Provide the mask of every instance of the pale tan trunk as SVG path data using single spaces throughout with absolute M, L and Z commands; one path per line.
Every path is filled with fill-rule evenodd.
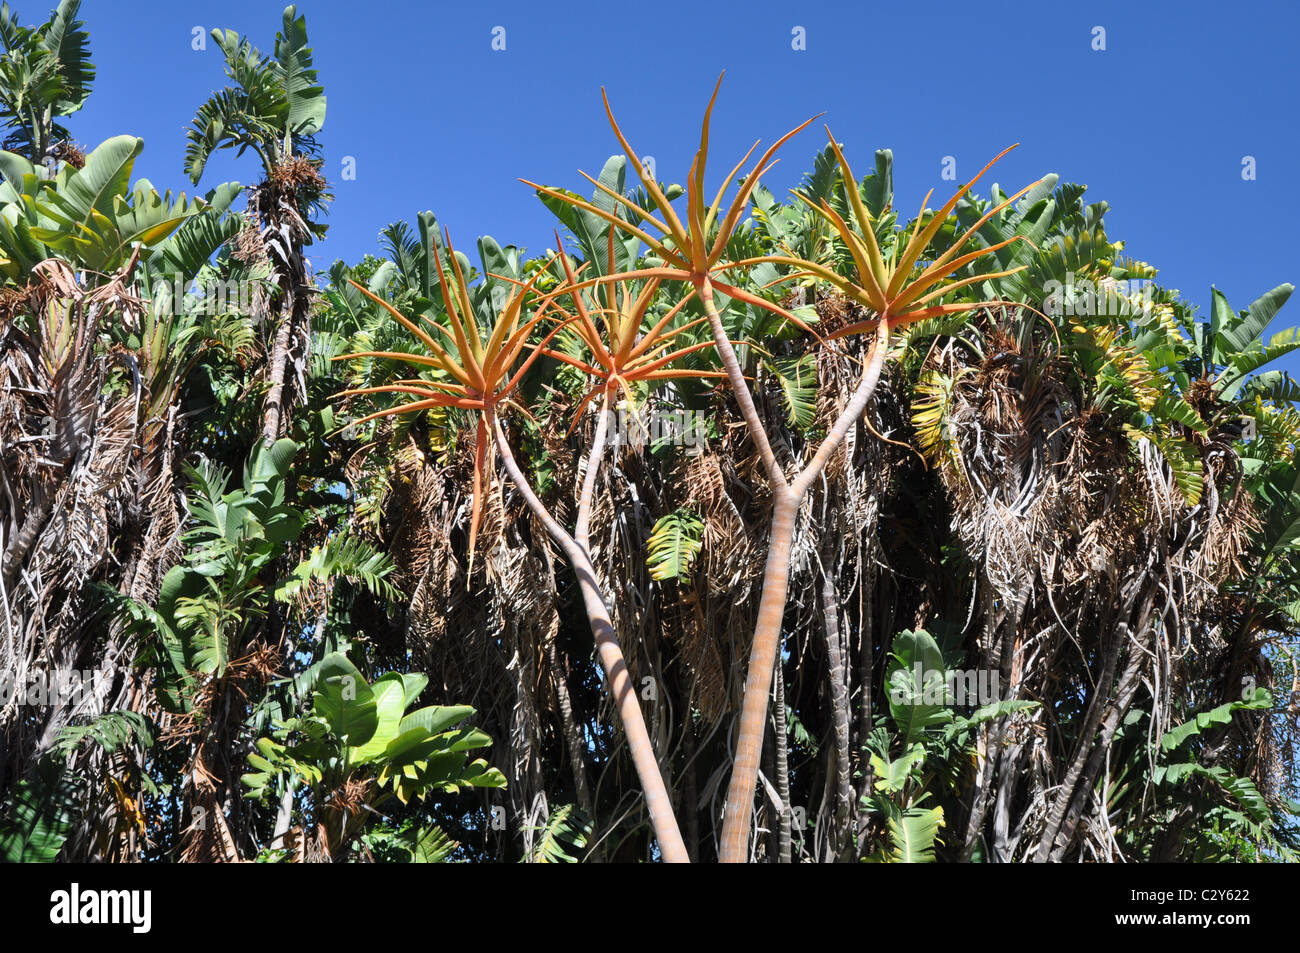
M 747 860 L 751 815 L 766 722 L 766 715 L 788 590 L 791 552 L 797 511 L 812 482 L 817 479 L 851 427 L 855 426 L 877 386 L 887 350 L 889 329 L 887 320 L 881 320 L 861 379 L 850 400 L 807 465 L 788 482 L 773 453 L 741 369 L 714 303 L 711 287 L 706 277 L 696 284 L 711 327 L 717 349 L 743 415 L 767 469 L 774 499 L 769 549 L 741 711 L 734 766 L 727 793 L 719 859 L 725 863 L 742 863 Z
M 270 385 L 265 402 L 263 433 L 264 445 L 269 448 L 281 435 L 281 422 L 288 354 L 292 336 L 294 317 L 294 302 L 291 297 L 282 303 L 280 323 L 278 327 L 268 368 L 268 378 Z
M 764 735 L 768 701 L 780 639 L 788 586 L 790 557 L 798 503 L 792 492 L 784 491 L 774 506 L 769 551 L 746 681 L 732 774 L 728 789 L 720 853 L 722 862 L 744 862 L 748 856 L 749 823 Z
M 644 794 L 648 811 L 663 861 L 673 863 L 688 863 L 689 859 L 632 682 L 588 552 L 558 524 L 532 490 L 514 458 L 499 421 L 492 417 L 498 451 L 507 473 L 530 509 L 565 554 L 576 574 L 595 641 L 598 658 L 606 677 L 608 689 L 614 701 Z

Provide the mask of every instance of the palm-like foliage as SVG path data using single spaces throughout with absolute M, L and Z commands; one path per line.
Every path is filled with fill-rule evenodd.
M 61 0 L 47 22 L 37 27 L 22 26 L 18 21 L 18 14 L 6 3 L 0 6 L 0 39 L 5 51 L 0 60 L 0 122 L 10 130 L 2 145 L 6 150 L 18 152 L 37 164 L 64 157 L 60 149 L 69 139 L 68 131 L 56 121 L 80 110 L 90 93 L 96 70 L 90 59 L 88 34 L 77 17 L 81 0 Z
M 233 84 L 218 92 L 200 107 L 187 134 L 186 170 L 194 183 L 199 181 L 212 154 L 219 149 L 237 148 L 239 155 L 250 149 L 257 154 L 267 175 L 290 157 L 317 150 L 316 137 L 325 121 L 326 99 L 318 80 L 307 38 L 305 17 L 297 16 L 293 5 L 284 9 L 282 31 L 276 35 L 273 55 L 262 54 L 248 39 L 231 30 L 214 29 L 211 35 L 225 58 L 226 74 Z
M 263 180 L 249 195 L 248 207 L 255 254 L 269 261 L 276 291 L 268 306 L 278 316 L 266 375 L 267 391 L 263 423 L 263 441 L 268 447 L 284 433 L 285 409 L 296 398 L 290 380 L 300 377 L 310 339 L 308 292 L 311 280 L 303 249 L 313 237 L 323 235 L 325 227 L 312 218 L 324 211 L 327 196 L 325 180 L 320 173 L 316 138 L 325 121 L 326 99 L 317 79 L 304 20 L 292 5 L 284 9 L 282 30 L 276 35 L 274 55 L 263 54 L 245 38 L 229 30 L 212 30 L 212 35 L 224 57 L 226 73 L 233 84 L 216 93 L 198 109 L 187 134 L 186 170 L 197 184 L 213 151 L 224 148 L 252 149 L 261 161 Z
M 832 227 L 851 254 L 856 276 L 846 278 L 827 265 L 788 256 L 770 256 L 754 262 L 738 261 L 733 268 L 767 261 L 793 266 L 818 277 L 870 311 L 874 317 L 836 329 L 834 336 L 845 336 L 873 329 L 881 322 L 896 330 L 921 320 L 971 311 L 971 302 L 938 303 L 963 287 L 1016 274 L 1022 267 L 957 279 L 953 276 L 963 268 L 1018 241 L 1019 235 L 958 255 L 985 222 L 1040 184 L 1035 182 L 991 208 L 954 241 L 914 274 L 915 270 L 960 201 L 998 160 L 1006 155 L 1008 148 L 988 163 L 984 168 L 927 218 L 928 192 L 906 242 L 894 241 L 883 255 L 876 234 L 878 224 L 855 184 L 845 186 L 855 226 L 850 226 L 825 198 L 815 201 L 797 190 L 794 194 Z M 827 128 L 830 145 L 839 164 L 844 184 L 857 182 L 844 154 Z
M 468 752 L 492 743 L 480 729 L 454 727 L 475 714 L 468 706 L 429 706 L 408 712 L 429 682 L 424 675 L 390 672 L 370 684 L 343 653 L 332 653 L 311 667 L 300 682 L 302 690 L 312 690 L 311 712 L 278 725 L 272 737 L 260 738 L 248 761 L 252 770 L 241 779 L 253 798 L 264 798 L 270 786 L 290 791 L 296 783 L 313 794 L 318 835 L 307 839 L 301 829 L 287 832 L 286 838 L 297 855 L 334 861 L 343 860 L 386 801 L 394 797 L 404 804 L 438 793 L 451 795 L 465 789 L 505 787 L 505 776 L 481 759 L 470 760 Z M 417 844 L 429 840 L 429 831 L 415 835 Z
M 561 255 L 566 283 L 548 297 L 548 301 L 568 293 L 575 310 L 559 319 L 570 325 L 585 349 L 582 358 L 546 347 L 538 351 L 585 372 L 595 381 L 592 386 L 580 399 L 575 410 L 575 422 L 592 400 L 601 396 L 606 407 L 619 391 L 633 407 L 638 402 L 632 386 L 668 380 L 724 377 L 723 373 L 668 366 L 712 345 L 707 341 L 676 348 L 672 339 L 689 331 L 706 318 L 673 323 L 692 297 L 690 293 L 648 321 L 663 280 L 659 277 L 649 278 L 636 287 L 623 277 L 596 286 L 596 306 L 590 307 L 569 257 Z M 615 229 L 608 229 L 608 258 L 613 261 Z
M 1051 175 L 1018 194 L 969 192 L 908 221 L 895 212 L 888 150 L 861 181 L 833 139 L 788 202 L 762 187 L 776 147 L 705 193 L 709 116 L 685 189 L 653 182 L 624 137 L 586 197 L 547 187 L 539 195 L 569 234 L 547 261 L 481 238 L 479 269 L 449 247 L 430 212 L 383 230 L 377 257 L 334 267 L 319 306 L 310 309 L 304 243 L 313 235 L 322 102 L 302 22 L 291 9 L 273 55 L 219 30 L 230 86 L 202 108 L 190 140 L 193 173 L 220 147 L 253 152 L 263 164 L 245 216 L 231 214 L 236 185 L 191 200 L 130 179 L 139 142 L 118 136 L 92 152 L 0 153 L 0 596 L 0 669 L 19 691 L 0 699 L 0 856 L 15 860 L 685 860 L 761 858 L 777 860 L 1248 860 L 1292 858 L 1300 845 L 1294 764 L 1300 584 L 1300 393 L 1273 361 L 1295 351 L 1296 334 L 1269 329 L 1292 289 L 1283 284 L 1240 311 L 1212 290 L 1203 316 L 1106 233 L 1106 206 Z M 0 81 L 56 106 L 7 117 L 41 139 L 76 98 L 54 89 L 55 62 L 84 61 L 84 30 L 20 29 L 8 14 Z M 94 698 L 54 702 L 43 682 L 94 668 Z M 684 411 L 704 424 L 687 443 L 662 434 L 659 415 Z M 231 299 L 205 292 L 218 280 L 255 292 Z M 615 431 L 614 411 L 636 418 L 637 434 Z
M 538 499 L 519 469 L 497 415 L 497 406 L 507 401 L 532 362 L 548 351 L 547 343 L 574 320 L 607 357 L 611 374 L 616 367 L 629 376 L 606 381 L 602 387 L 606 394 L 622 380 L 650 379 L 662 374 L 663 359 L 642 361 L 633 334 L 650 295 L 631 318 L 616 314 L 605 321 L 606 327 L 624 334 L 615 345 L 621 356 L 614 356 L 604 345 L 575 287 L 570 287 L 579 312 L 578 318 L 560 318 L 558 325 L 532 347 L 530 355 L 516 371 L 514 367 L 534 328 L 545 319 L 554 297 L 546 297 L 528 320 L 522 318 L 524 303 L 547 268 L 539 269 L 529 281 L 513 281 L 516 290 L 503 302 L 490 293 L 478 300 L 488 312 L 480 323 L 462 266 L 446 236 L 447 253 L 453 274 L 449 280 L 439 259 L 435 259 L 447 324 L 428 321 L 445 344 L 361 285 L 351 281 L 354 288 L 383 306 L 428 348 L 428 357 L 402 352 L 360 352 L 346 356 L 352 359 L 386 359 L 428 367 L 444 376 L 442 380 L 416 379 L 344 391 L 345 396 L 393 393 L 412 396 L 417 399 L 367 415 L 356 423 L 404 413 L 451 407 L 478 411 L 473 474 L 473 500 L 469 540 L 471 571 L 481 512 L 484 480 L 491 468 L 489 451 L 494 445 L 519 492 L 577 571 L 596 645 L 633 752 L 665 860 L 684 861 L 686 856 L 639 706 L 631 689 L 623 656 L 591 563 L 587 534 L 594 484 L 605 439 L 605 414 L 597 428 L 580 502 L 576 530 L 571 536 Z M 565 266 L 569 279 L 575 277 L 566 259 Z
M 706 285 L 754 306 L 784 313 L 772 302 L 723 279 L 727 244 L 743 218 L 748 202 L 763 175 L 774 165 L 776 151 L 817 117 L 810 118 L 774 142 L 742 177 L 743 170 L 759 143 L 754 145 L 724 179 L 713 200 L 706 205 L 705 182 L 711 112 L 721 85 L 721 75 L 705 112 L 699 146 L 689 174 L 684 217 L 678 215 L 668 192 L 651 176 L 649 167 L 635 152 L 618 125 L 602 89 L 607 118 L 628 159 L 636 169 L 647 195 L 646 204 L 652 211 L 614 190 L 610 185 L 582 173 L 597 189 L 630 215 L 619 215 L 619 209 L 587 201 L 571 193 L 522 180 L 541 194 L 592 214 L 643 242 L 661 265 L 622 272 L 618 279 L 645 278 L 691 282 L 703 295 Z M 740 177 L 741 182 L 724 208 L 728 188 Z M 645 224 L 659 232 L 658 238 L 646 229 Z M 786 314 L 792 320 L 799 324 L 799 318 Z M 614 275 L 595 280 L 614 280 Z
M 769 168 L 777 149 L 808 122 L 770 146 L 736 192 L 724 215 L 721 207 L 728 188 L 749 158 L 749 154 L 728 174 L 711 205 L 703 201 L 711 113 L 718 91 L 716 87 L 703 121 L 700 144 L 692 164 L 687 192 L 686 226 L 635 154 L 605 101 L 608 119 L 630 160 L 641 166 L 641 178 L 661 219 L 626 199 L 618 198 L 636 221 L 647 221 L 665 236 L 660 240 L 614 213 L 554 189 L 538 188 L 543 194 L 566 201 L 643 240 L 664 265 L 595 280 L 607 282 L 634 277 L 690 281 L 700 297 L 713 331 L 714 343 L 776 493 L 772 537 L 755 637 L 736 760 L 728 800 L 722 859 L 743 860 L 766 716 L 767 696 L 777 653 L 789 578 L 795 511 L 869 401 L 880 375 L 891 326 L 971 310 L 970 303 L 935 304 L 941 298 L 979 281 L 998 278 L 1011 272 L 949 281 L 955 271 L 1011 243 L 1014 239 L 963 255 L 957 254 L 979 227 L 1028 188 L 988 213 L 914 278 L 911 273 L 960 199 L 987 170 L 988 165 L 923 225 L 924 205 L 907 243 L 895 243 L 887 259 L 881 254 L 872 217 L 866 207 L 848 163 L 832 135 L 831 142 L 858 228 L 855 233 L 825 199 L 812 207 L 832 224 L 851 253 L 857 272 L 857 283 L 844 279 L 831 268 L 785 255 L 766 255 L 725 262 L 726 247 L 761 176 Z M 718 279 L 719 274 L 762 265 L 790 265 L 823 279 L 875 313 L 869 320 L 846 325 L 836 333 L 846 335 L 874 326 L 878 333 L 857 389 L 806 466 L 791 480 L 778 462 L 713 299 L 714 287 L 745 303 L 781 313 L 802 326 L 804 322 L 765 299 Z

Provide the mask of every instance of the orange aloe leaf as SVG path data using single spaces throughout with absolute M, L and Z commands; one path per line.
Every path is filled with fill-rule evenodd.
M 641 159 L 632 148 L 615 119 L 606 91 L 602 86 L 602 98 L 608 119 L 615 134 L 623 148 L 629 161 L 634 164 L 638 175 L 655 204 L 663 214 L 668 227 L 667 231 L 684 247 L 690 243 L 687 231 L 677 216 L 665 194 L 661 191 Z
M 726 373 L 722 371 L 715 371 L 680 369 L 662 369 L 646 375 L 640 379 L 655 380 L 689 378 L 726 378 Z
M 909 303 L 899 305 L 900 310 L 912 304 L 925 305 L 946 295 L 959 288 L 980 282 L 1008 276 L 1023 270 L 1027 267 L 1022 265 L 1011 269 L 996 272 L 981 274 L 959 280 L 943 286 Z
M 704 194 L 704 175 L 707 162 L 711 116 L 720 88 L 725 70 L 719 76 L 702 120 L 700 142 L 691 171 L 691 182 L 694 186 L 694 196 L 700 207 L 692 206 L 690 210 L 693 218 L 698 220 L 700 237 L 703 242 L 704 222 L 703 198 Z M 701 255 L 703 250 L 702 246 L 698 250 Z
M 455 288 L 461 309 L 461 319 L 472 354 L 473 360 L 482 366 L 483 362 L 483 344 L 476 316 L 468 294 L 469 286 L 465 279 L 459 260 L 451 244 L 449 232 L 445 232 L 448 254 L 456 280 Z
M 686 296 L 682 298 L 671 308 L 665 314 L 633 347 L 627 356 L 630 360 L 638 357 L 657 340 L 665 339 L 701 322 L 708 321 L 707 317 L 698 318 L 664 335 L 663 330 L 697 292 L 692 287 Z
M 980 249 L 954 259 L 937 269 L 933 265 L 925 270 L 898 295 L 890 304 L 894 307 L 904 307 L 916 300 L 924 291 L 948 277 L 964 266 L 1020 240 L 1021 236 L 1014 237 Z M 992 274 L 984 277 L 994 277 Z
M 423 397 L 427 399 L 438 399 L 449 396 L 447 392 L 443 392 L 427 387 L 422 387 L 396 383 L 385 385 L 379 385 L 371 387 L 347 389 L 339 392 L 336 396 L 372 395 L 384 393 L 399 394 L 406 394 Z M 476 400 L 476 399 L 463 394 L 459 399 Z M 457 398 L 453 394 L 453 400 Z
M 482 371 L 468 342 L 463 321 L 457 313 L 455 299 L 449 288 L 447 280 L 440 262 L 436 262 L 435 266 L 444 303 L 448 310 L 449 318 L 458 355 L 466 364 L 465 370 L 470 378 L 470 383 L 479 390 L 485 392 L 489 389 Z M 449 256 L 455 262 L 455 253 L 449 250 Z
M 542 353 L 542 347 L 550 341 L 565 325 L 560 325 L 544 338 L 540 346 L 534 346 L 533 351 L 516 372 L 498 392 L 503 395 L 510 393 Z M 517 355 L 519 347 L 526 346 L 522 344 L 514 350 Z
M 731 233 L 738 223 L 750 195 L 762 177 L 771 167 L 773 156 L 787 141 L 805 128 L 818 117 L 815 115 L 788 132 L 769 147 L 757 164 L 754 171 L 749 175 L 734 197 L 728 213 L 719 230 L 719 234 L 710 253 L 710 261 L 715 261 L 720 256 Z
M 552 257 L 539 270 L 512 295 L 503 312 L 499 315 L 484 350 L 486 355 L 498 355 L 488 359 L 488 369 L 494 381 L 508 369 L 508 364 L 498 366 L 500 356 L 498 352 L 504 344 L 516 331 L 525 299 L 529 292 L 533 292 L 535 283 L 554 261 Z M 544 299 L 538 310 L 525 326 L 530 329 L 542 320 L 549 303 Z
M 698 192 L 700 175 L 698 168 L 700 164 L 699 154 L 693 159 L 687 182 L 687 210 L 690 225 L 689 246 L 692 260 L 698 267 L 705 257 L 704 213 L 702 207 L 702 198 Z
M 351 422 L 351 425 L 359 425 L 380 418 L 407 413 L 412 413 L 436 407 L 453 407 L 472 410 L 481 410 L 483 406 L 482 401 L 466 399 L 460 400 L 452 399 L 445 395 L 438 399 L 430 399 L 412 402 L 383 410 L 370 414 Z
M 930 222 L 907 246 L 898 262 L 895 273 L 886 291 L 890 297 L 897 295 L 910 271 L 956 205 L 960 198 L 968 192 L 990 168 L 1019 144 L 1014 144 L 1002 151 L 985 165 L 978 174 L 954 194 L 934 215 Z
M 1026 186 L 1016 193 L 1008 197 L 994 207 L 990 208 L 984 215 L 971 226 L 942 254 L 928 267 L 926 271 L 944 265 L 952 254 L 963 246 L 991 217 L 999 212 L 1040 184 L 1041 179 Z M 1008 241 L 1020 240 L 1023 236 L 1016 236 Z
M 761 140 L 756 140 L 741 159 L 721 182 L 704 223 L 706 231 L 714 224 L 721 208 L 722 201 L 729 186 L 734 182 L 757 148 Z
M 615 354 L 620 360 L 627 361 L 637 343 L 636 333 L 639 328 L 640 322 L 662 283 L 662 279 L 651 279 L 645 283 L 637 297 L 628 309 L 626 319 Z
M 736 287 L 723 282 L 713 277 L 709 283 L 729 296 L 763 309 L 792 322 L 802 330 L 812 335 L 820 340 L 820 335 L 806 323 L 792 313 L 774 303 Z
M 566 433 L 566 437 L 572 434 L 575 429 L 582 418 L 582 414 L 588 404 L 604 390 L 605 384 L 604 382 L 594 387 L 583 396 L 576 407 L 573 419 Z
M 474 558 L 476 553 L 476 542 L 482 514 L 483 479 L 485 474 L 488 450 L 486 419 L 480 415 L 477 428 L 473 477 L 472 481 L 472 508 L 468 544 L 469 556 L 468 575 L 472 575 Z
M 502 378 L 508 374 L 510 367 L 526 343 L 526 338 L 539 323 L 546 319 L 546 315 L 538 314 L 517 328 L 502 342 L 496 347 L 488 349 L 485 353 L 490 360 L 486 371 L 488 379 L 493 384 L 495 393 L 501 393 L 496 386 Z M 551 333 L 557 333 L 562 327 L 556 327 Z
M 991 301 L 963 302 L 931 306 L 920 311 L 907 312 L 901 315 L 890 315 L 887 320 L 891 330 L 933 317 L 975 310 L 1001 302 Z M 873 330 L 879 325 L 879 317 L 848 325 L 833 332 L 828 337 L 834 339 L 869 330 Z
M 820 216 L 830 222 L 850 251 L 868 297 L 877 303 L 872 306 L 879 310 L 883 310 L 884 295 L 883 290 L 884 280 L 877 280 L 874 266 L 869 259 L 869 250 L 865 249 L 845 220 L 824 200 L 818 205 L 813 204 L 810 200 L 796 192 L 795 195 L 801 199 Z M 871 247 L 876 248 L 876 257 L 879 257 L 878 247 L 874 244 L 874 233 Z M 870 230 L 869 221 L 865 227 Z
M 494 373 L 496 380 L 504 375 L 517 358 L 522 349 L 527 346 L 527 336 L 542 319 L 542 315 L 538 315 L 516 331 L 503 346 L 500 356 L 494 362 Z M 543 338 L 540 346 L 545 346 L 571 322 L 567 320 L 559 323 Z M 535 358 L 530 357 L 514 376 L 513 380 L 498 390 L 498 394 L 505 394 L 513 384 L 532 363 Z
M 585 362 L 566 354 L 546 348 L 539 348 L 538 352 L 568 364 L 594 377 L 605 380 L 609 375 Z
M 705 348 L 714 347 L 714 342 L 710 340 L 680 349 L 657 359 L 648 365 L 640 366 L 627 372 L 628 376 L 635 379 L 646 373 L 655 371 L 677 359 Z
M 857 181 L 842 150 L 827 125 L 826 130 L 832 148 L 841 168 L 844 189 L 849 199 L 866 243 L 870 266 L 870 272 L 874 281 L 882 290 L 886 290 L 887 274 L 884 263 L 874 236 L 873 221 L 862 200 Z M 823 201 L 823 204 L 829 212 L 831 207 Z
M 569 293 L 574 303 L 580 325 L 589 335 L 583 337 L 594 350 L 594 342 L 600 341 L 600 334 L 594 323 L 578 286 L 576 273 L 570 263 L 568 256 L 561 251 L 560 257 L 565 271 L 567 286 L 557 289 L 552 293 L 552 297 L 556 297 L 564 293 Z M 556 232 L 557 244 L 560 238 Z M 612 364 L 607 365 L 612 370 Z M 587 263 L 581 267 L 585 268 Z
M 463 383 L 469 385 L 473 383 L 468 373 L 428 334 L 389 303 L 371 292 L 366 288 L 349 278 L 349 283 L 368 297 L 383 307 L 413 333 L 436 355 L 444 361 L 443 369 Z
M 443 369 L 443 362 L 435 358 L 403 352 L 369 351 L 364 351 L 340 355 L 331 358 L 331 362 L 368 358 L 385 359 L 417 364 Z
M 649 267 L 624 272 L 613 275 L 604 275 L 586 279 L 570 287 L 574 289 L 583 289 L 612 282 L 648 278 L 658 278 L 670 280 L 687 281 L 692 277 L 689 270 L 670 267 Z
M 670 234 L 669 228 L 651 212 L 641 207 L 625 196 L 612 189 L 583 171 L 579 170 L 579 174 L 598 189 L 641 218 L 649 222 L 665 234 Z M 629 224 L 625 220 L 619 220 Z

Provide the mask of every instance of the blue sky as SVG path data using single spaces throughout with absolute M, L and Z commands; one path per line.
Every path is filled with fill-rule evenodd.
M 327 173 L 336 192 L 327 242 L 311 251 L 316 269 L 377 249 L 376 233 L 387 223 L 431 208 L 467 252 L 482 233 L 539 251 L 552 244 L 553 220 L 518 176 L 585 191 L 577 169 L 595 173 L 618 147 L 603 117 L 599 87 L 605 85 L 634 147 L 655 157 L 661 179 L 683 181 L 697 140 L 700 117 L 719 70 L 727 70 L 712 129 L 715 173 L 721 174 L 758 138 L 768 141 L 822 111 L 856 168 L 865 175 L 876 147 L 894 150 L 897 204 L 910 216 L 928 188 L 945 197 L 954 185 L 941 179 L 943 157 L 954 156 L 962 180 L 1009 143 L 1023 143 L 995 171 L 1008 191 L 1049 172 L 1089 185 L 1089 199 L 1109 202 L 1108 236 L 1161 270 L 1158 278 L 1207 310 L 1212 281 L 1237 309 L 1282 281 L 1300 282 L 1300 256 L 1294 230 L 1300 211 L 1300 69 L 1294 53 L 1300 4 L 940 2 L 890 4 L 756 1 L 683 4 L 490 3 L 306 0 L 297 6 L 305 14 L 329 108 L 323 135 Z M 87 147 L 123 131 L 141 136 L 147 145 L 136 169 L 160 188 L 184 189 L 184 129 L 195 109 L 224 80 L 219 51 L 191 49 L 194 26 L 235 28 L 270 50 L 284 4 L 246 0 L 86 0 L 82 8 L 100 75 L 88 106 L 67 124 Z M 791 141 L 766 183 L 781 194 L 798 180 L 826 139 L 819 123 Z M 209 165 L 200 191 L 227 179 L 254 181 L 257 160 L 227 153 Z M 1300 297 L 1281 312 L 1275 329 L 1300 323 Z M 43 17 L 52 0 L 18 5 L 28 23 Z M 340 180 L 345 156 L 356 158 L 356 180 Z M 505 27 L 506 50 L 492 50 L 493 27 Z M 1255 157 L 1256 180 L 1241 177 L 1245 156 Z M 803 27 L 807 49 L 792 50 L 793 28 Z M 1091 49 L 1097 26 L 1105 28 L 1105 51 Z

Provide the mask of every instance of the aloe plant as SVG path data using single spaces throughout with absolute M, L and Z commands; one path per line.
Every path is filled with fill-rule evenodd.
M 577 320 L 583 333 L 599 336 L 589 312 L 579 303 L 577 319 L 560 313 L 552 330 L 531 346 L 531 353 L 520 361 L 530 333 L 548 318 L 555 296 L 543 297 L 531 316 L 524 318 L 524 304 L 546 269 L 539 269 L 529 281 L 514 281 L 516 288 L 499 310 L 487 299 L 486 328 L 480 326 L 462 265 L 445 234 L 447 254 L 453 274 L 448 277 L 439 258 L 436 265 L 446 318 L 445 326 L 422 317 L 428 330 L 355 281 L 352 286 L 385 308 L 425 346 L 427 354 L 403 352 L 357 352 L 336 359 L 387 359 L 430 369 L 429 376 L 344 391 L 342 396 L 392 394 L 416 398 L 362 417 L 356 424 L 381 417 L 451 406 L 478 412 L 470 535 L 471 567 L 482 509 L 484 486 L 492 471 L 493 449 L 525 502 L 561 550 L 576 573 L 608 690 L 616 705 L 646 799 L 648 810 L 665 862 L 688 861 L 671 803 L 590 554 L 588 533 L 595 481 L 606 437 L 607 415 L 601 412 L 588 458 L 575 532 L 571 535 L 544 506 L 519 467 L 501 423 L 498 408 L 507 403 L 531 364 L 544 354 L 554 354 L 546 346 L 555 335 Z M 619 339 L 619 361 L 630 362 L 619 378 L 608 380 L 602 389 L 605 399 L 619 381 L 668 374 L 661 358 L 638 350 L 633 336 Z
M 704 203 L 710 119 L 722 77 L 705 112 L 699 145 L 689 173 L 684 221 L 621 131 L 605 96 L 606 113 L 616 136 L 639 173 L 653 212 L 586 176 L 662 238 L 606 209 L 562 191 L 529 183 L 545 195 L 597 215 L 643 242 L 665 264 L 592 279 L 593 285 L 639 278 L 688 282 L 703 305 L 723 368 L 762 460 L 774 497 L 768 552 L 727 800 L 720 856 L 725 863 L 745 860 L 768 702 L 786 602 L 797 512 L 806 494 L 862 414 L 879 381 L 893 328 L 978 307 L 970 302 L 941 303 L 942 297 L 965 286 L 1014 273 L 1018 269 L 954 280 L 953 273 L 1017 239 L 958 254 L 985 221 L 1029 190 L 1032 185 L 1005 200 L 914 275 L 919 263 L 959 201 L 1005 151 L 999 155 L 927 220 L 924 206 L 906 243 L 895 243 L 886 259 L 875 235 L 875 218 L 865 205 L 847 161 L 827 128 L 857 228 L 851 227 L 824 199 L 818 204 L 805 200 L 834 227 L 852 255 L 858 277 L 847 279 L 825 265 L 792 256 L 772 255 L 729 261 L 725 250 L 762 175 L 772 167 L 776 150 L 813 120 L 808 120 L 772 144 L 745 176 L 723 212 L 724 197 L 757 145 L 728 173 L 711 204 Z M 873 319 L 840 327 L 833 338 L 874 331 L 874 339 L 854 393 L 808 461 L 790 473 L 777 458 L 715 301 L 715 289 L 737 300 L 779 314 L 803 327 L 805 322 L 774 303 L 719 277 L 730 272 L 766 264 L 795 268 L 789 278 L 811 273 L 875 313 Z

